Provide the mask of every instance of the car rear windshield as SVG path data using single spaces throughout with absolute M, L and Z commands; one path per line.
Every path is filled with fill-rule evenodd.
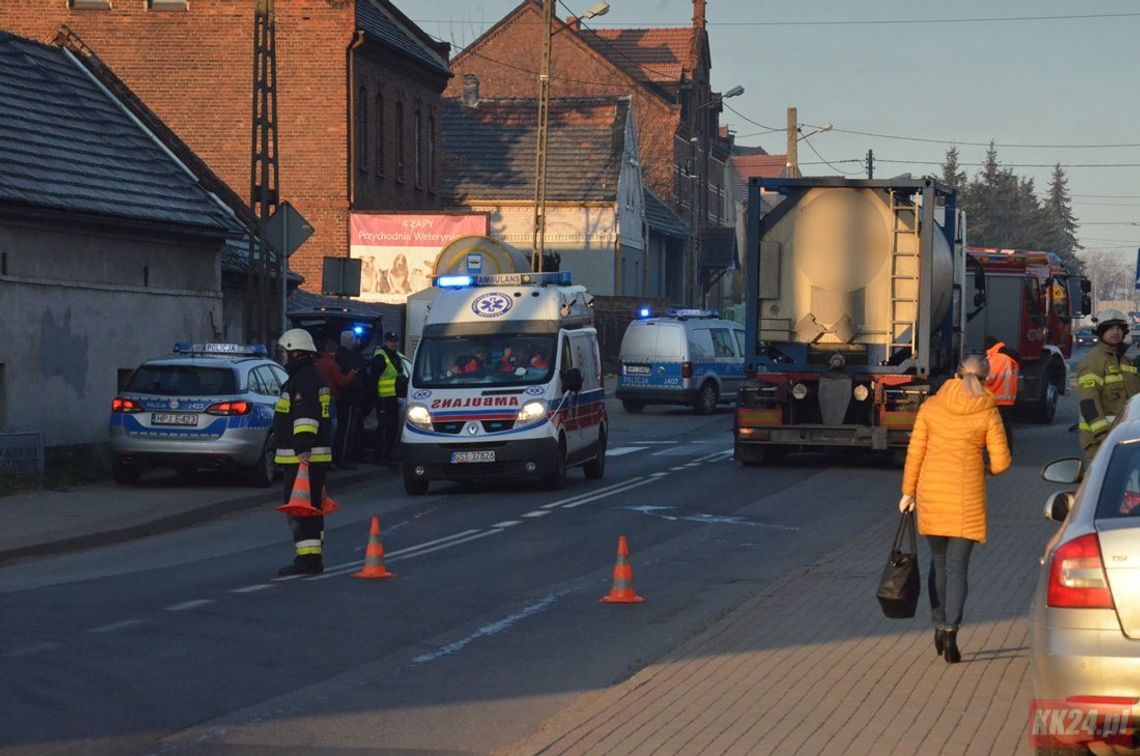
M 642 359 L 672 361 L 679 361 L 683 359 L 682 342 L 682 327 L 674 323 L 639 322 L 635 321 L 627 328 L 621 347 L 622 359 Z
M 235 372 L 233 368 L 221 366 L 175 365 L 143 365 L 135 371 L 129 382 L 126 391 L 133 393 L 169 396 L 191 396 L 233 394 L 237 393 Z
M 1112 451 L 1112 456 L 1101 489 L 1097 504 L 1096 518 L 1140 517 L 1140 442 L 1118 444 Z

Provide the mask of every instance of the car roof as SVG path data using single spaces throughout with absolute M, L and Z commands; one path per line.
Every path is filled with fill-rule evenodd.
M 252 356 L 226 357 L 222 356 L 180 356 L 176 357 L 151 358 L 142 364 L 149 366 L 219 366 L 223 367 L 230 366 L 235 367 L 240 366 L 244 367 L 262 365 L 260 364 L 276 365 L 277 363 L 264 357 Z

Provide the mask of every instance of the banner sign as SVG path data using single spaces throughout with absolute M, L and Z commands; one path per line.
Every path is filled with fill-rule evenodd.
M 400 304 L 405 303 L 408 295 L 429 287 L 436 259 L 441 249 L 456 238 L 471 235 L 486 235 L 488 231 L 488 217 L 486 213 L 466 214 L 383 214 L 351 213 L 350 218 L 350 257 L 362 260 L 360 299 L 367 301 Z

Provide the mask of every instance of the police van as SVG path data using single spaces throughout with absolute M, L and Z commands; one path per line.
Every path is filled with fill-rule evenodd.
M 413 364 L 401 442 L 402 473 L 408 495 L 426 494 L 430 481 L 540 478 L 552 489 L 564 485 L 567 468 L 581 465 L 587 478 L 603 477 L 608 428 L 599 349 L 589 294 L 584 287 L 571 285 L 569 272 L 439 276 L 434 282 L 440 291 L 427 314 Z
M 714 412 L 718 403 L 733 401 L 744 379 L 744 356 L 745 332 L 742 326 L 734 322 L 721 319 L 716 311 L 692 309 L 669 310 L 664 317 L 655 317 L 643 310 L 642 317 L 631 322 L 624 335 L 619 356 L 619 377 L 616 394 L 626 412 L 639 413 L 649 404 L 689 405 L 702 415 Z

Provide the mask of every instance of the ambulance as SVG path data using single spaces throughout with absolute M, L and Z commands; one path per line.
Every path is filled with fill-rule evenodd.
M 425 495 L 431 481 L 538 478 L 553 490 L 564 486 L 569 467 L 581 466 L 587 479 L 600 479 L 604 474 L 608 427 L 597 333 L 593 325 L 592 298 L 584 287 L 572 285 L 568 272 L 438 276 L 433 283 L 440 290 L 428 311 L 412 369 L 400 449 L 405 490 L 410 495 Z

